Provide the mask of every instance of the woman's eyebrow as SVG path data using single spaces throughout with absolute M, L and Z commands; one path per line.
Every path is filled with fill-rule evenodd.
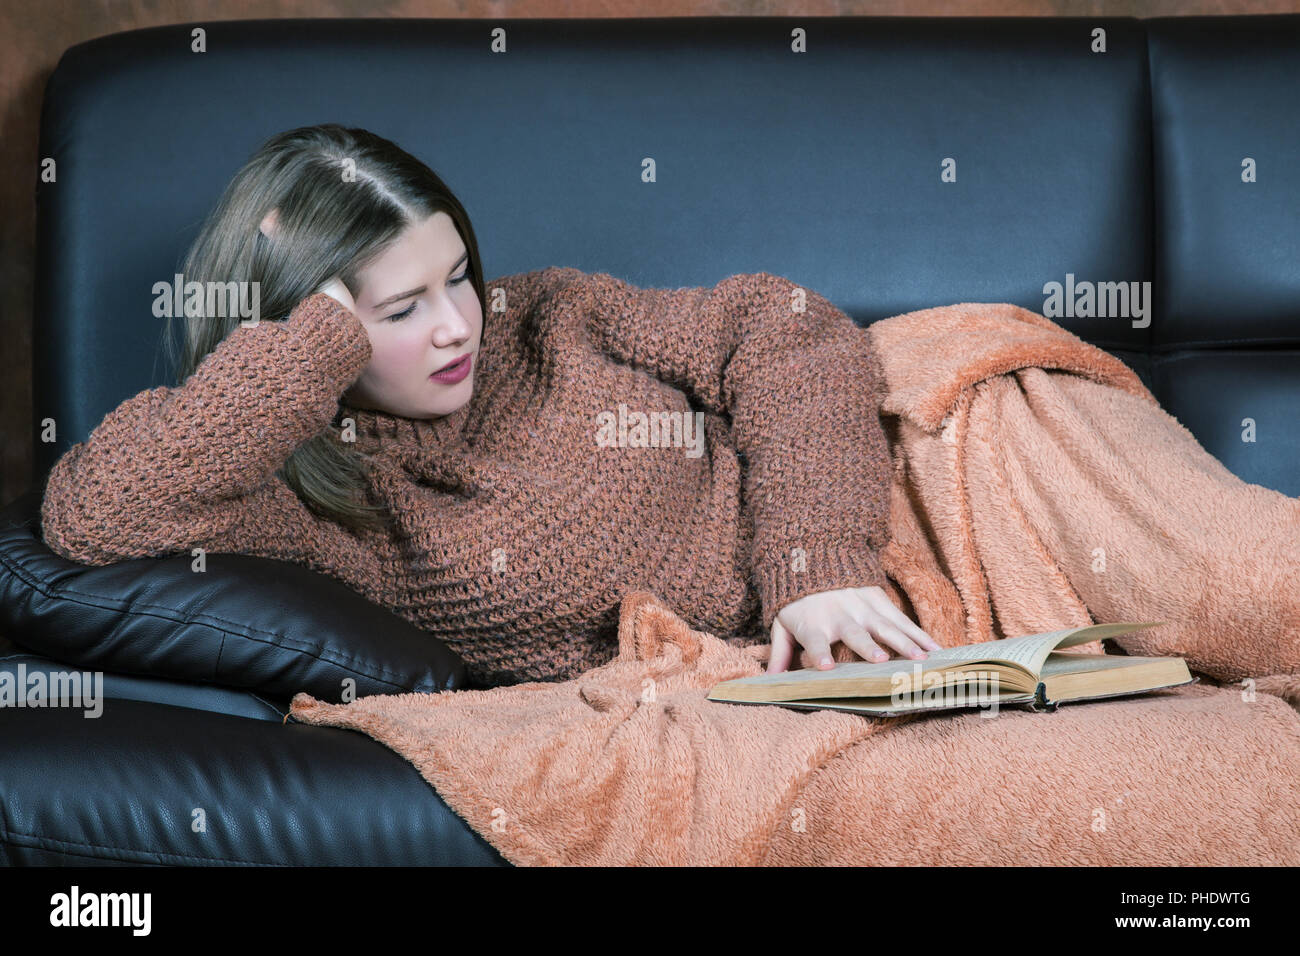
M 405 299 L 422 293 L 427 290 L 427 286 L 421 286 L 421 287 L 399 294 L 390 297 L 376 304 L 373 309 L 381 309 L 387 306 Z M 450 271 L 454 271 L 461 263 L 465 262 L 468 256 L 467 249 L 456 262 L 452 266 Z
M 378 310 L 404 299 L 418 295 L 426 291 L 427 286 L 423 286 L 418 288 L 390 297 L 375 305 L 374 309 Z

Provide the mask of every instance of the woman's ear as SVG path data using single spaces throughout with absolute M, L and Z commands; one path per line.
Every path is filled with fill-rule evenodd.
M 278 209 L 272 209 L 263 219 L 259 227 L 262 234 L 268 238 L 272 238 L 276 228 L 278 220 Z

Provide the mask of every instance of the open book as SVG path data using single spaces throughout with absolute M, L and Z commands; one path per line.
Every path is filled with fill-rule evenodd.
M 883 715 L 995 705 L 1027 706 L 1034 711 L 1054 710 L 1062 702 L 1128 695 L 1194 681 L 1182 657 L 1147 657 L 1061 652 L 1067 648 L 1165 622 L 1121 622 L 1101 624 L 929 651 L 925 660 L 894 659 L 879 663 L 856 661 L 840 663 L 830 670 L 805 669 L 726 681 L 714 686 L 707 699 L 733 703 L 769 703 L 801 709 L 829 709 Z

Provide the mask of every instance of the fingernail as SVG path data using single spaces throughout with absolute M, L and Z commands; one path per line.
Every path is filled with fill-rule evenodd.
M 823 656 L 820 660 L 821 666 L 828 666 L 833 664 L 831 657 L 827 656 Z

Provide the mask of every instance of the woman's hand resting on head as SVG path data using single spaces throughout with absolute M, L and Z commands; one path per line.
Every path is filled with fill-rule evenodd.
M 787 672 L 799 646 L 808 651 L 820 671 L 833 668 L 832 645 L 841 641 L 865 661 L 874 662 L 888 661 L 890 655 L 879 646 L 887 645 L 909 659 L 924 660 L 929 650 L 938 650 L 943 647 L 906 616 L 888 597 L 881 587 L 873 587 L 832 590 L 808 595 L 787 605 L 779 611 L 772 624 L 770 655 L 766 673 Z
M 360 322 L 360 318 L 357 314 L 354 299 L 346 286 L 339 277 L 335 275 L 322 284 L 315 293 L 325 293 L 345 307 L 356 317 L 355 321 Z M 352 391 L 355 381 L 342 393 L 342 399 L 356 405 L 359 401 Z M 373 356 L 376 345 L 374 337 L 369 327 L 362 323 L 369 340 Z
M 316 291 L 318 293 L 323 292 L 333 298 L 356 315 L 356 307 L 352 295 L 340 278 L 336 274 L 320 286 Z

